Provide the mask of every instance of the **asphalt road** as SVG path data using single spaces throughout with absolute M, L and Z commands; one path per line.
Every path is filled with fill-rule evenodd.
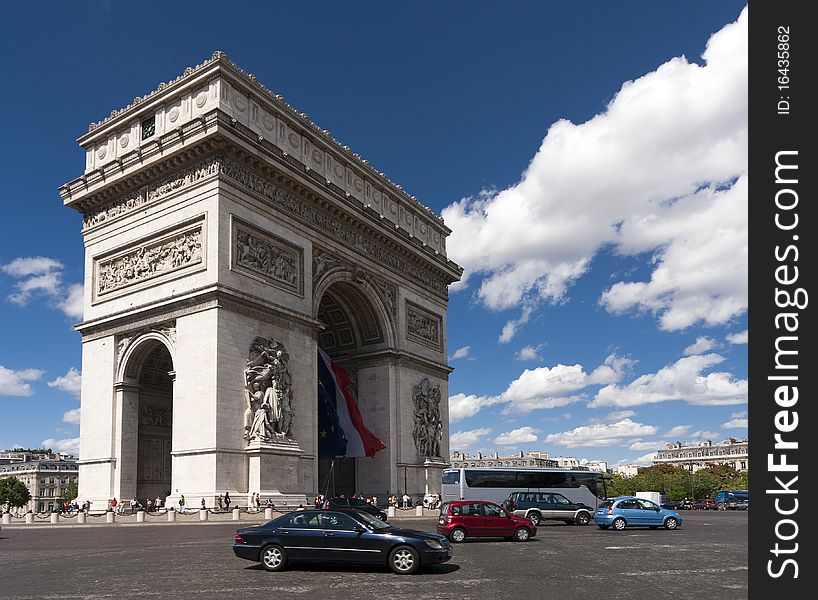
M 724 600 L 747 598 L 747 550 L 748 512 L 684 511 L 684 525 L 676 531 L 635 529 L 618 532 L 548 522 L 539 528 L 537 537 L 526 543 L 477 539 L 455 546 L 453 560 L 410 577 L 394 575 L 385 567 L 297 566 L 280 573 L 267 573 L 253 563 L 234 557 L 231 547 L 235 523 L 86 526 L 4 526 L 0 532 L 0 595 L 3 599 L 146 598 L 280 598 L 283 593 L 308 598 L 334 598 L 515 599 L 595 600 L 600 598 L 637 600 L 718 598 Z M 395 520 L 396 525 L 434 531 L 434 520 Z

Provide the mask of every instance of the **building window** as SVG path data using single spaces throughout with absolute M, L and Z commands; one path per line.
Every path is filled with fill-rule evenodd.
M 145 140 L 155 135 L 155 115 L 142 121 L 141 126 L 142 140 Z

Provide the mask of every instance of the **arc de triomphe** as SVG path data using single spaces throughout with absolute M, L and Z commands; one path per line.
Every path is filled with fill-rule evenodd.
M 169 504 L 184 495 L 190 505 L 204 497 L 209 505 L 225 491 L 241 502 L 255 492 L 278 503 L 302 502 L 330 481 L 337 492 L 376 494 L 437 491 L 448 450 L 446 327 L 447 288 L 463 271 L 446 257 L 445 240 L 450 232 L 439 217 L 217 51 L 213 57 L 98 123 L 77 141 L 86 151 L 85 174 L 59 189 L 65 205 L 82 213 L 85 254 L 84 321 L 77 326 L 83 342 L 79 497 L 99 508 L 116 499 L 167 497 Z M 351 373 L 363 421 L 387 447 L 372 458 L 344 458 L 331 463 L 318 457 L 318 347 Z

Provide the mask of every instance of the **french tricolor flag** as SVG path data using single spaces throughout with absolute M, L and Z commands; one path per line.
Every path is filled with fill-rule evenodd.
M 332 361 L 326 353 L 318 348 L 318 396 L 319 458 L 346 457 L 372 457 L 386 445 L 365 427 L 355 397 L 350 388 L 350 376 L 348 372 Z

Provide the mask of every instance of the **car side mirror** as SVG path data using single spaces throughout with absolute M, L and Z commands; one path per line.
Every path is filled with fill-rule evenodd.
M 368 531 L 369 530 L 365 527 L 361 525 L 358 525 L 354 527 L 354 531 L 358 533 L 363 533 Z
M 655 507 L 654 509 L 656 512 L 660 512 L 660 508 L 659 507 Z

